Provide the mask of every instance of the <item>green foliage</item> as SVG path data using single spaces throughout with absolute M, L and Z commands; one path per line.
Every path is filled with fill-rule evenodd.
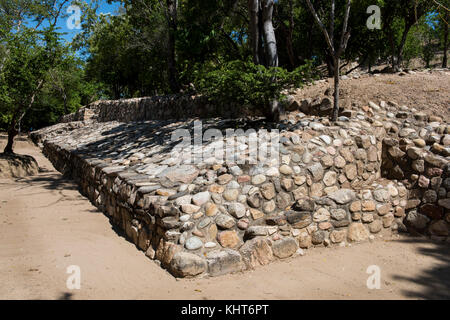
M 23 127 L 37 127 L 54 123 L 62 114 L 70 112 L 99 98 L 112 99 L 171 93 L 176 90 L 170 85 L 169 58 L 169 35 L 174 41 L 174 60 L 178 82 L 185 91 L 193 83 L 198 92 L 207 96 L 216 103 L 263 110 L 271 100 L 282 100 L 284 89 L 300 85 L 313 77 L 312 71 L 331 61 L 323 37 L 304 0 L 279 0 L 275 2 L 273 21 L 275 29 L 280 68 L 267 69 L 246 61 L 250 54 L 248 24 L 249 17 L 247 0 L 179 0 L 174 27 L 169 23 L 168 0 L 106 0 L 123 5 L 117 15 L 100 15 L 98 11 L 101 0 L 76 0 L 72 2 L 82 8 L 82 30 L 70 46 L 63 44 L 62 35 L 49 26 L 57 15 L 58 8 L 64 1 L 13 0 L 0 2 L 0 127 L 5 129 L 12 119 L 17 106 L 26 106 L 35 92 L 35 101 L 22 120 Z M 344 62 L 357 61 L 363 66 L 389 62 L 391 56 L 403 55 L 403 64 L 420 57 L 427 65 L 444 41 L 445 21 L 449 20 L 447 11 L 428 0 L 352 0 L 350 23 L 351 37 L 343 57 Z M 382 10 L 382 30 L 369 30 L 366 26 L 369 5 L 378 5 Z M 314 5 L 325 23 L 329 25 L 330 1 L 314 0 Z M 335 20 L 335 34 L 339 34 L 342 28 L 343 13 L 337 9 Z M 425 17 L 436 10 L 438 23 L 432 27 Z M 344 7 L 346 0 L 336 0 L 336 8 Z M 440 0 L 445 6 L 449 7 L 449 0 Z M 37 88 L 41 80 L 44 84 Z M 77 56 L 72 49 L 78 50 Z M 404 47 L 400 50 L 404 38 Z
M 252 62 L 247 62 L 236 60 L 224 64 L 218 68 L 214 68 L 210 66 L 195 72 L 195 77 L 194 84 L 197 90 L 209 98 L 213 102 L 236 107 L 264 110 L 272 100 L 283 100 L 282 90 L 292 87 L 299 87 L 314 78 L 311 61 L 291 72 L 289 72 L 282 68 L 267 68 L 261 65 L 256 65 Z
M 85 80 L 83 63 L 77 58 L 69 46 L 62 41 L 62 34 L 57 31 L 56 25 L 57 17 L 61 12 L 60 8 L 68 2 L 64 1 L 47 1 L 22 0 L 18 1 L 0 1 L 0 71 L 0 129 L 5 130 L 35 128 L 55 123 L 59 117 L 65 113 L 72 112 L 97 97 L 97 86 Z

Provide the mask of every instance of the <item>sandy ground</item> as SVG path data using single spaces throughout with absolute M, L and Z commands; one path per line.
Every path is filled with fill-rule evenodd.
M 343 80 L 340 82 L 341 90 L 341 107 L 345 106 L 349 107 L 352 103 L 356 103 L 360 107 L 364 105 L 368 105 L 369 100 L 379 104 L 382 101 L 393 101 L 401 105 L 405 105 L 431 115 L 438 115 L 450 122 L 450 71 L 434 71 L 431 73 L 420 72 L 415 74 L 407 74 L 403 76 L 396 74 L 381 74 L 377 76 L 368 76 L 367 74 L 358 79 L 353 79 Z M 324 93 L 327 88 L 333 88 L 333 79 L 328 79 L 323 83 L 316 83 L 312 86 L 307 86 L 301 89 L 297 90 L 295 95 L 298 99 L 324 97 Z M 333 94 L 334 90 L 329 91 Z
M 246 299 L 411 299 L 450 298 L 450 253 L 448 245 L 441 245 L 417 238 L 405 237 L 394 240 L 380 240 L 344 248 L 306 250 L 306 254 L 258 268 L 254 271 L 213 278 L 193 279 L 175 279 L 113 230 L 109 220 L 86 199 L 80 195 L 75 184 L 63 178 L 42 155 L 39 149 L 25 142 L 17 142 L 16 152 L 34 156 L 44 172 L 28 178 L 12 180 L 0 179 L 0 299 Z M 81 267 L 81 290 L 71 290 L 66 287 L 67 269 L 71 264 Z M 381 288 L 371 290 L 365 285 L 369 275 L 365 272 L 370 265 L 378 265 L 381 271 Z

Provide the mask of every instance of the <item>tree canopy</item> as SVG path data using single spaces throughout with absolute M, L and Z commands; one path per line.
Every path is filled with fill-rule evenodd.
M 316 76 L 339 77 L 350 62 L 357 62 L 358 66 L 372 71 L 375 66 L 387 63 L 392 71 L 408 67 L 413 58 L 422 59 L 425 66 L 430 67 L 436 54 L 442 54 L 442 67 L 447 65 L 449 8 L 449 0 L 352 0 L 348 23 L 348 37 L 345 50 L 338 50 L 345 21 L 347 0 L 320 1 L 314 0 L 107 0 L 121 7 L 116 14 L 98 14 L 101 0 L 88 1 L 48 0 L 0 0 L 0 128 L 14 135 L 18 132 L 55 123 L 60 116 L 100 98 L 111 99 L 192 92 L 207 95 L 218 103 L 228 102 L 237 107 L 242 104 L 275 113 L 273 101 L 282 101 L 282 90 L 301 85 Z M 57 28 L 57 20 L 67 19 L 66 8 L 71 4 L 81 7 L 81 30 L 71 43 L 67 43 L 61 30 Z M 373 13 L 367 9 L 374 5 L 380 8 L 380 28 L 368 28 L 367 21 Z M 309 6 L 308 1 L 316 11 L 331 38 L 331 47 L 336 48 L 334 54 Z

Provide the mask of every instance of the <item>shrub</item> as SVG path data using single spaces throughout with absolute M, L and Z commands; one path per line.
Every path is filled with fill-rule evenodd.
M 293 71 L 289 72 L 282 68 L 277 67 L 267 68 L 261 65 L 257 65 L 249 61 L 246 62 L 237 60 L 226 63 L 217 68 L 209 66 L 204 66 L 199 70 L 194 72 L 194 83 L 197 91 L 202 94 L 208 97 L 211 102 L 232 107 L 245 108 L 254 111 L 265 111 L 273 100 L 283 101 L 284 97 L 281 91 L 294 87 L 300 87 L 305 83 L 315 78 L 312 66 L 312 62 L 308 61 L 305 65 L 301 66 Z

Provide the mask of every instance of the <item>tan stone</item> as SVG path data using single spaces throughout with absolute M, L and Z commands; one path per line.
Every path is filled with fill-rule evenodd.
M 274 211 L 276 207 L 275 201 L 271 200 L 269 201 L 264 202 L 263 207 L 263 211 L 266 213 L 270 213 Z
M 313 183 L 311 186 L 311 197 L 321 197 L 323 194 L 323 187 L 321 183 Z
M 351 181 L 355 179 L 358 174 L 357 168 L 355 164 L 350 164 L 346 166 L 345 167 L 345 174 L 347 178 Z
M 383 222 L 383 226 L 386 228 L 391 227 L 391 226 L 394 221 L 394 215 L 390 213 L 391 214 L 388 214 L 384 216 L 383 216 L 382 220 Z
M 362 211 L 364 212 L 375 211 L 375 207 L 376 205 L 374 201 L 370 200 L 366 200 L 362 202 Z
M 357 200 L 359 201 L 355 201 L 351 203 L 349 208 L 351 212 L 357 212 L 361 211 L 361 201 Z
M 323 180 L 324 184 L 328 187 L 333 186 L 336 182 L 336 172 L 332 171 L 328 171 L 324 176 Z
M 267 183 L 265 184 L 264 184 L 260 187 L 261 193 L 267 200 L 270 200 L 274 198 L 275 196 L 275 189 L 273 184 L 271 183 Z
M 348 229 L 348 233 L 347 237 L 349 241 L 354 242 L 358 242 L 368 240 L 369 236 L 369 231 L 365 228 L 363 224 L 359 223 L 351 223 Z
M 325 156 L 321 158 L 321 162 L 324 167 L 327 168 L 332 166 L 333 164 L 333 158 L 331 156 L 327 155 L 325 155 Z
M 331 228 L 332 226 L 330 222 L 321 222 L 321 224 L 320 222 L 318 226 L 319 228 L 319 229 L 323 230 L 327 230 Z
M 208 202 L 205 206 L 205 212 L 207 216 L 213 216 L 217 214 L 218 210 L 217 205 L 211 202 Z
M 369 224 L 369 229 L 371 233 L 377 233 L 381 231 L 382 227 L 382 221 L 380 220 L 376 220 Z
M 211 225 L 204 229 L 204 234 L 205 238 L 209 241 L 212 241 L 217 238 L 216 237 L 218 232 L 217 226 L 215 223 L 211 224 Z
M 253 269 L 259 265 L 265 265 L 269 263 L 274 259 L 272 250 L 268 240 L 262 237 L 259 237 L 246 241 L 244 245 L 240 248 L 239 252 L 240 252 L 244 263 L 248 269 Z
M 226 184 L 232 180 L 233 176 L 229 174 L 225 174 L 218 177 L 218 182 L 221 186 L 222 185 Z
M 399 206 L 395 208 L 394 216 L 395 215 L 397 217 L 403 217 L 405 215 L 405 211 L 401 206 L 400 208 Z
M 217 235 L 217 239 L 220 244 L 225 248 L 238 249 L 242 244 L 242 242 L 236 232 L 237 231 L 222 231 Z
M 227 189 L 223 194 L 223 198 L 228 201 L 232 201 L 236 200 L 239 195 L 239 190 L 237 189 Z
M 302 232 L 297 238 L 299 245 L 299 247 L 305 249 L 310 248 L 312 244 L 312 240 L 310 235 L 306 232 Z
M 254 220 L 260 219 L 260 218 L 264 217 L 264 213 L 259 210 L 252 208 L 249 209 L 251 215 Z
M 166 240 L 161 239 L 160 241 L 155 255 L 156 259 L 160 261 L 162 265 L 167 266 L 169 265 L 175 253 L 179 252 L 183 249 L 178 245 L 174 244 L 175 243 L 164 241 Z
M 294 183 L 297 185 L 303 185 L 306 181 L 306 177 L 304 176 L 294 176 Z
M 345 230 L 335 230 L 330 233 L 330 240 L 334 243 L 340 243 L 344 241 L 347 234 L 347 231 Z
M 353 162 L 355 160 L 353 155 L 349 148 L 342 148 L 340 151 L 340 153 L 344 158 L 347 162 Z
M 285 175 L 291 175 L 293 171 L 292 172 L 292 168 L 287 165 L 282 165 L 279 170 L 280 170 L 281 173 Z
M 212 185 L 209 187 L 209 191 L 213 193 L 218 193 L 220 194 L 224 192 L 224 187 L 217 185 Z
M 302 186 L 292 191 L 293 195 L 294 195 L 294 199 L 297 200 L 304 198 L 308 196 L 308 192 L 306 188 Z
M 377 206 L 377 211 L 379 215 L 383 216 L 387 214 L 391 211 L 392 207 L 393 206 L 389 203 L 388 203 L 381 205 Z
M 344 168 L 346 164 L 346 163 L 345 159 L 341 156 L 337 156 L 334 160 L 334 163 L 337 168 Z

